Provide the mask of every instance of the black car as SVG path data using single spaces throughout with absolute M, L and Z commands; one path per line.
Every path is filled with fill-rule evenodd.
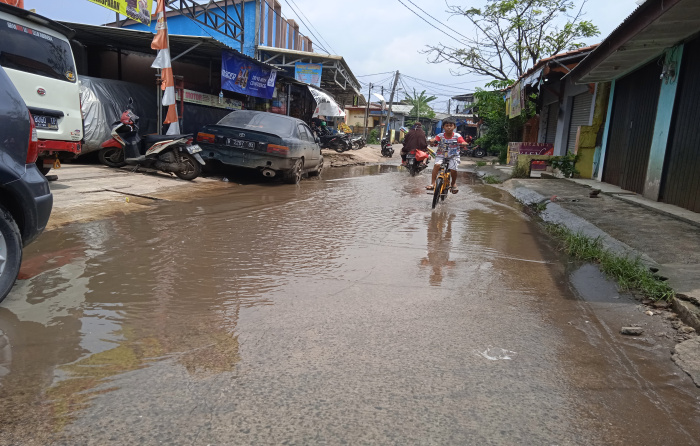
M 302 120 L 282 115 L 257 111 L 242 110 L 232 112 L 214 125 L 206 125 L 197 135 L 196 140 L 203 150 L 200 154 L 205 160 L 217 160 L 228 165 L 259 170 L 266 177 L 281 177 L 285 182 L 295 184 L 299 182 L 303 174 L 320 175 L 323 165 L 320 147 L 310 128 Z
M 0 302 L 4 299 L 12 287 L 18 275 L 22 258 L 22 248 L 34 240 L 45 228 L 50 216 L 53 200 L 48 183 L 35 164 L 38 154 L 38 142 L 36 128 L 27 107 L 2 67 L 0 66 L 0 293 Z

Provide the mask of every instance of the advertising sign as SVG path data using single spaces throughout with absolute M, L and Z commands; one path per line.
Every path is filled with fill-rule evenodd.
M 250 60 L 246 60 L 232 52 L 226 51 L 222 51 L 222 64 L 221 79 L 222 89 L 246 95 L 269 99 L 273 98 L 277 71 L 264 67 Z
M 151 15 L 153 0 L 87 0 L 89 1 L 126 16 L 131 19 L 150 26 L 151 20 Z
M 200 105 L 233 110 L 239 110 L 243 108 L 243 105 L 241 101 L 235 99 L 225 98 L 217 96 L 185 89 L 184 92 L 184 102 Z M 177 101 L 181 101 L 181 90 L 177 89 L 176 92 L 176 97 Z
M 512 118 L 516 117 L 520 115 L 522 110 L 522 86 L 520 82 L 516 82 L 513 86 L 511 90 L 510 101 L 510 106 L 509 117 Z
M 518 142 L 510 142 L 509 145 L 508 159 L 507 161 L 509 165 L 513 165 L 517 164 L 518 155 L 542 155 L 553 156 L 554 152 L 554 145 L 550 143 L 540 143 Z M 533 170 L 544 170 L 546 167 L 546 161 L 533 161 Z
M 321 87 L 322 66 L 321 64 L 303 63 L 295 63 L 295 79 L 301 82 L 318 87 Z

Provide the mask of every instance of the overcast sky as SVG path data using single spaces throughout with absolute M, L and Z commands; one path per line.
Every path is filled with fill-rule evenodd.
M 487 81 L 474 75 L 452 76 L 449 64 L 428 64 L 426 55 L 418 53 L 426 44 L 455 43 L 450 38 L 428 24 L 407 8 L 404 4 L 415 10 L 428 20 L 434 22 L 412 5 L 411 1 L 441 22 L 465 35 L 470 35 L 471 31 L 465 19 L 448 15 L 444 0 L 400 0 L 280 0 L 283 16 L 305 23 L 313 28 L 311 32 L 301 23 L 301 32 L 310 37 L 316 46 L 315 51 L 320 52 L 319 43 L 333 53 L 343 56 L 352 71 L 363 84 L 363 94 L 367 92 L 367 82 L 384 85 L 388 99 L 392 74 L 367 75 L 399 70 L 401 74 L 450 86 L 440 86 L 403 77 L 403 84 L 409 89 L 424 90 L 438 97 L 434 109 L 438 111 L 446 111 L 448 97 L 470 91 L 481 86 Z M 114 21 L 115 13 L 85 0 L 25 0 L 25 7 L 53 19 L 92 24 L 101 24 Z M 585 43 L 598 43 L 620 24 L 637 6 L 634 0 L 589 0 L 585 6 L 586 18 L 599 27 L 601 35 Z M 447 0 L 451 4 L 481 6 L 486 0 Z M 300 21 L 292 9 L 301 15 Z M 579 6 L 582 0 L 573 0 Z M 197 0 L 203 4 L 208 0 Z

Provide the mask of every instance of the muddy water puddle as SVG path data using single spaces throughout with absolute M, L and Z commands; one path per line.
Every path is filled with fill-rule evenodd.
M 267 183 L 236 185 L 229 193 L 182 202 L 159 202 L 138 213 L 69 226 L 46 233 L 26 250 L 21 280 L 0 308 L 0 444 L 233 444 L 260 443 L 419 442 L 491 444 L 612 444 L 664 435 L 675 444 L 689 444 L 699 433 L 697 392 L 658 351 L 669 346 L 660 339 L 653 350 L 617 344 L 608 319 L 600 318 L 567 278 L 569 274 L 546 240 L 504 192 L 481 184 L 469 174 L 460 174 L 460 192 L 431 210 L 426 175 L 413 178 L 389 165 L 328 170 L 322 180 L 303 181 L 298 187 Z M 643 423 L 626 405 L 645 410 L 644 420 L 656 419 L 660 426 Z M 583 283 L 603 281 L 584 271 Z M 506 359 L 482 352 L 516 352 Z

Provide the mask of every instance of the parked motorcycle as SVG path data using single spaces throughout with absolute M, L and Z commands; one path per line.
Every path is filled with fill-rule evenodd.
M 383 137 L 380 142 L 381 146 L 381 155 L 385 157 L 392 157 L 394 153 L 394 149 L 392 147 L 390 142 L 387 137 Z
M 338 152 L 343 152 L 352 149 L 350 138 L 345 134 L 337 133 L 339 134 L 319 134 L 320 145 L 322 149 L 325 148 L 332 149 Z
M 471 157 L 480 158 L 486 156 L 486 150 L 480 147 L 480 145 L 469 144 L 465 147 L 460 147 L 460 156 L 467 156 Z
M 365 136 L 360 135 L 358 136 L 350 136 L 350 142 L 352 150 L 356 150 L 360 149 L 366 145 L 366 141 L 364 137 Z
M 421 172 L 428 166 L 429 162 L 429 153 L 421 150 L 412 150 L 406 154 L 406 161 L 405 165 L 408 170 L 410 175 L 414 176 Z
M 123 112 L 120 121 L 115 123 L 111 134 L 112 138 L 102 143 L 98 156 L 101 162 L 110 167 L 121 167 L 127 165 L 133 165 L 160 170 L 164 172 L 173 173 L 183 180 L 193 180 L 199 176 L 205 163 L 199 154 L 202 149 L 196 144 L 192 144 L 193 134 L 161 135 L 146 135 L 143 139 L 139 134 L 139 118 L 132 110 L 133 102 L 130 97 L 127 109 Z

